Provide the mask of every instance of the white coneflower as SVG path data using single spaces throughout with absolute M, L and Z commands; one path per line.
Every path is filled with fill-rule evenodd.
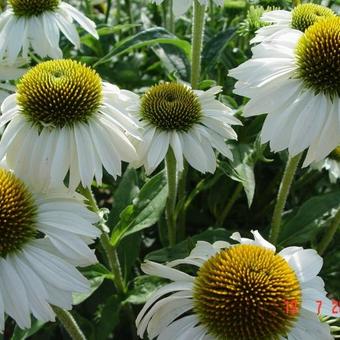
M 232 154 L 225 142 L 226 139 L 238 139 L 235 131 L 231 128 L 231 124 L 241 124 L 239 120 L 233 116 L 232 110 L 217 100 L 214 96 L 221 92 L 221 87 L 214 87 L 206 91 L 193 90 L 189 87 L 180 83 L 161 83 L 150 88 L 142 97 L 139 103 L 129 109 L 141 122 L 144 129 L 144 140 L 137 148 L 138 153 L 144 163 L 147 173 L 151 173 L 162 161 L 171 146 L 177 162 L 177 168 L 180 172 L 183 168 L 183 156 L 192 167 L 203 173 L 208 172 L 213 173 L 216 168 L 216 158 L 213 147 L 228 158 L 232 158 Z
M 238 232 L 231 237 L 241 244 L 233 245 L 220 241 L 213 244 L 203 241 L 199 241 L 188 257 L 181 260 L 176 260 L 164 265 L 148 261 L 141 266 L 145 273 L 165 278 L 174 281 L 158 289 L 149 299 L 136 319 L 138 334 L 141 338 L 146 331 L 150 339 L 156 338 L 160 340 L 183 339 L 199 340 L 230 339 L 246 340 L 250 339 L 331 340 L 330 329 L 328 325 L 320 322 L 317 313 L 320 307 L 320 314 L 331 314 L 332 303 L 327 299 L 323 281 L 318 275 L 323 263 L 322 259 L 315 250 L 298 247 L 288 247 L 277 253 L 275 247 L 264 239 L 255 231 L 253 240 L 241 238 Z M 199 268 L 195 276 L 189 275 L 173 267 L 184 264 Z M 322 305 L 318 307 L 316 301 L 321 301 Z
M 0 154 L 2 158 L 5 154 L 11 168 L 15 169 L 18 176 L 28 176 L 36 179 L 48 186 L 61 185 L 69 170 L 69 187 L 76 188 L 80 181 L 84 187 L 90 186 L 94 176 L 99 184 L 102 178 L 102 166 L 114 177 L 121 174 L 121 160 L 129 162 L 137 159 L 135 149 L 126 134 L 137 135 L 137 126 L 126 113 L 123 108 L 130 100 L 128 91 L 122 91 L 116 86 L 103 82 L 97 73 L 92 69 L 78 62 L 70 60 L 55 60 L 39 64 L 26 73 L 20 81 L 17 87 L 17 93 L 6 98 L 1 107 L 0 127 L 9 122 L 0 141 Z
M 8 169 L 0 168 L 0 304 L 0 333 L 4 328 L 4 314 L 9 315 L 14 319 L 20 328 L 29 328 L 31 324 L 31 313 L 37 319 L 43 321 L 54 320 L 55 316 L 51 305 L 66 309 L 72 309 L 72 292 L 88 292 L 90 283 L 76 270 L 75 266 L 89 265 L 96 262 L 96 258 L 92 250 L 87 246 L 99 235 L 99 231 L 91 223 L 98 222 L 98 217 L 85 208 L 81 196 L 62 189 L 45 194 L 35 190 L 34 186 L 24 182 Z
M 312 166 L 320 171 L 324 169 L 328 171 L 329 177 L 331 183 L 336 183 L 337 181 L 340 177 L 340 146 L 339 146 L 331 152 L 325 159 L 318 162 L 312 164 Z
M 276 10 L 264 13 L 261 20 L 270 25 L 261 28 L 256 32 L 256 36 L 250 42 L 255 43 L 265 41 L 269 42 L 278 35 L 282 35 L 286 32 L 289 33 L 291 28 L 293 29 L 305 32 L 308 27 L 321 20 L 328 17 L 335 17 L 336 15 L 331 9 L 317 4 L 309 3 L 297 5 L 292 11 L 280 10 Z
M 308 148 L 308 152 L 304 163 L 305 167 L 312 162 L 321 160 L 340 144 L 340 102 L 339 98 L 340 90 L 340 17 L 330 17 L 316 22 L 303 33 L 293 29 L 279 33 L 269 42 L 264 42 L 252 49 L 253 57 L 235 69 L 230 71 L 230 75 L 238 80 L 233 92 L 251 98 L 244 108 L 244 116 L 250 116 L 268 113 L 261 134 L 262 143 L 270 142 L 271 149 L 277 152 L 287 148 L 291 157 L 296 155 Z
M 184 14 L 192 5 L 194 0 L 173 0 L 173 12 L 176 16 L 180 16 Z M 224 0 L 213 0 L 215 4 L 222 7 L 224 4 Z M 202 6 L 208 4 L 208 0 L 198 0 L 198 1 Z M 160 5 L 164 0 L 152 0 L 152 2 L 158 4 L 156 5 Z
M 7 96 L 11 93 L 15 92 L 15 86 L 11 85 L 7 81 L 11 80 L 15 80 L 22 76 L 26 71 L 27 70 L 19 67 L 23 66 L 25 64 L 25 60 L 19 59 L 18 59 L 15 64 L 13 64 L 9 65 L 7 61 L 3 60 L 0 64 L 0 105 Z
M 9 62 L 14 62 L 21 51 L 22 57 L 27 57 L 30 48 L 41 57 L 62 58 L 62 52 L 59 46 L 60 30 L 64 35 L 78 49 L 80 46 L 80 39 L 77 31 L 73 23 L 73 20 L 77 21 L 85 30 L 98 39 L 95 23 L 86 17 L 74 7 L 60 0 L 8 0 L 8 8 L 0 17 L 0 59 L 7 58 Z

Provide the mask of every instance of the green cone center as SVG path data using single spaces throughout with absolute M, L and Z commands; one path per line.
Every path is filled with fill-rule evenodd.
M 9 3 L 12 8 L 15 15 L 19 17 L 25 17 L 38 16 L 47 11 L 53 11 L 57 9 L 60 2 L 60 0 L 8 0 Z
M 333 17 L 319 21 L 307 29 L 305 33 L 298 42 L 296 50 L 297 66 L 298 66 L 297 77 L 303 80 L 306 87 L 314 91 L 315 94 L 322 93 L 331 97 L 331 98 L 338 97 L 340 93 L 340 17 Z
M 7 170 L 0 168 L 0 257 L 4 257 L 17 251 L 20 251 L 27 242 L 35 238 L 36 230 L 37 207 L 32 195 L 24 183 Z
M 236 339 L 240 340 L 259 339 L 276 339 L 287 334 L 294 324 L 301 306 L 301 289 L 295 273 L 281 256 L 266 248 L 254 245 L 237 245 L 222 251 L 205 262 L 199 270 L 194 284 L 194 309 L 202 325 L 208 330 L 209 334 L 219 339 Z M 287 305 L 295 307 L 287 310 Z
M 305 32 L 305 30 L 318 21 L 325 18 L 330 17 L 335 17 L 336 15 L 332 10 L 323 6 L 311 3 L 307 3 L 299 5 L 292 10 L 292 22 L 291 24 L 292 28 Z
M 188 87 L 179 83 L 163 83 L 152 87 L 143 95 L 141 102 L 141 110 L 140 114 L 142 119 L 163 130 L 169 131 L 167 130 L 187 131 L 195 124 L 199 122 L 201 117 L 201 106 L 197 95 Z
M 86 122 L 96 113 L 102 102 L 102 88 L 101 79 L 97 73 L 92 69 L 78 62 L 64 59 L 66 60 L 56 60 L 44 62 L 39 64 L 26 73 L 21 80 L 17 89 L 18 94 L 17 99 L 22 113 L 33 123 L 41 127 L 48 126 L 61 128 L 65 126 L 70 126 L 80 122 Z

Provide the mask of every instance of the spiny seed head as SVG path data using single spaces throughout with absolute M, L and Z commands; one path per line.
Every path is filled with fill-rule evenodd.
M 37 207 L 34 198 L 24 183 L 7 170 L 0 168 L 0 257 L 5 257 L 10 254 L 20 250 L 28 241 L 35 238 L 36 232 Z
M 305 30 L 318 21 L 325 18 L 330 17 L 335 17 L 336 15 L 332 10 L 323 6 L 311 3 L 308 3 L 299 5 L 293 9 L 292 14 L 292 20 L 291 24 L 292 28 L 305 32 Z
M 336 161 L 340 162 L 340 146 L 339 146 L 336 148 L 330 153 L 329 158 L 336 160 Z
M 305 33 L 298 42 L 296 50 L 297 66 L 298 66 L 297 77 L 303 80 L 306 87 L 314 91 L 315 94 L 322 93 L 332 98 L 340 96 L 340 17 L 331 17 L 317 22 L 308 28 Z
M 237 245 L 222 251 L 205 262 L 199 270 L 194 285 L 194 308 L 201 323 L 211 335 L 223 340 L 276 339 L 287 334 L 293 325 L 299 312 L 301 303 L 301 290 L 297 277 L 284 258 L 270 250 L 256 245 Z M 288 301 L 295 304 L 296 310 L 287 312 L 286 307 Z
M 49 126 L 61 128 L 65 126 L 71 126 L 76 123 L 81 122 L 86 122 L 96 113 L 102 102 L 102 85 L 100 76 L 92 69 L 76 61 L 66 59 L 62 60 L 54 60 L 41 63 L 34 67 L 22 77 L 17 88 L 17 98 L 19 106 L 23 115 L 34 124 L 40 127 Z
M 14 14 L 18 17 L 25 17 L 38 16 L 47 11 L 53 11 L 57 9 L 60 2 L 60 0 L 8 0 L 9 3 L 13 10 Z
M 202 114 L 201 111 L 201 106 L 197 95 L 188 87 L 179 83 L 163 83 L 152 87 L 143 95 L 141 102 L 141 110 L 140 114 L 142 119 L 163 130 L 167 130 L 187 131 L 195 124 L 199 122 Z

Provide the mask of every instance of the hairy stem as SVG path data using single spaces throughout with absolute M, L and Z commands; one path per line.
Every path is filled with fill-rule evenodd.
M 53 310 L 55 313 L 58 319 L 64 327 L 67 332 L 73 340 L 85 340 L 86 338 L 85 336 L 79 327 L 77 323 L 71 314 L 71 313 L 56 306 L 53 306 Z
M 193 89 L 197 89 L 200 80 L 201 72 L 201 57 L 203 38 L 205 18 L 205 5 L 201 5 L 198 0 L 194 0 L 193 24 L 192 29 L 192 53 L 191 76 L 191 85 Z

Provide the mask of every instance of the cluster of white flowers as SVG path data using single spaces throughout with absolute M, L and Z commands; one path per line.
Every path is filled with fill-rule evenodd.
M 178 171 L 183 170 L 184 159 L 194 168 L 203 173 L 216 171 L 216 155 L 214 149 L 231 160 L 232 154 L 225 141 L 238 139 L 231 125 L 241 125 L 231 109 L 215 98 L 222 88 L 214 87 L 206 91 L 194 90 L 186 84 L 178 82 L 157 84 L 140 96 L 103 81 L 95 70 L 74 60 L 64 59 L 59 44 L 60 32 L 79 50 L 80 39 L 73 20 L 94 37 L 98 39 L 95 24 L 74 7 L 60 0 L 31 1 L 8 0 L 8 8 L 0 17 L 0 81 L 20 79 L 15 88 L 7 83 L 0 83 L 0 99 L 1 105 L 0 128 L 5 127 L 0 142 L 0 333 L 4 328 L 5 314 L 10 315 L 22 329 L 31 326 L 30 314 L 42 321 L 54 320 L 53 305 L 69 310 L 72 306 L 72 292 L 87 292 L 89 284 L 76 268 L 96 262 L 95 252 L 88 247 L 101 233 L 96 227 L 98 216 L 86 208 L 83 197 L 76 192 L 78 185 L 89 189 L 94 179 L 101 185 L 104 169 L 115 178 L 121 175 L 122 162 L 144 165 L 147 173 L 153 172 L 172 149 Z M 330 306 L 322 279 L 317 276 L 322 266 L 322 260 L 315 251 L 294 247 L 287 248 L 276 254 L 275 248 L 255 232 L 255 241 L 232 236 L 242 244 L 238 247 L 221 241 L 212 245 L 200 241 L 187 258 L 163 265 L 147 262 L 142 268 L 147 274 L 156 275 L 175 281 L 157 291 L 144 307 L 136 320 L 140 337 L 147 331 L 150 338 L 167 339 L 202 339 L 229 338 L 243 332 L 239 339 L 264 337 L 300 339 L 331 339 L 328 327 L 317 318 L 313 301 L 320 299 L 324 302 L 322 312 L 326 316 Z M 277 11 L 265 14 L 265 20 L 275 24 L 261 28 L 253 42 L 261 42 L 253 48 L 253 58 L 230 72 L 237 80 L 235 93 L 251 98 L 243 110 L 246 116 L 268 113 L 261 135 L 263 142 L 269 142 L 273 151 L 287 149 L 292 157 L 308 148 L 305 165 L 321 160 L 340 144 L 339 57 L 339 18 L 326 11 L 324 20 L 316 20 L 300 30 L 298 12 L 295 16 L 286 12 Z M 192 4 L 192 0 L 173 0 L 173 8 L 175 15 L 182 15 Z M 27 70 L 20 67 L 28 63 L 30 53 L 55 60 L 45 61 Z M 171 267 L 188 263 L 200 268 L 195 278 Z M 292 315 L 283 310 L 285 301 L 294 301 L 300 313 Z M 266 314 L 269 321 L 260 329 L 254 315 Z M 259 274 L 251 279 L 242 275 L 258 265 Z M 233 306 L 222 317 L 221 308 L 231 301 Z M 263 282 L 262 274 L 271 270 L 270 282 Z M 231 299 L 244 295 L 243 304 Z M 220 280 L 228 283 L 228 291 L 221 287 Z M 230 278 L 237 268 L 242 268 L 238 276 Z M 248 308 L 256 310 L 251 318 L 243 318 L 251 312 Z M 229 263 L 224 272 L 220 270 L 221 263 Z M 313 50 L 314 39 L 318 40 L 318 50 Z M 247 289 L 239 284 L 248 278 Z M 218 5 L 223 5 L 223 0 L 213 0 Z M 331 50 L 337 53 L 334 60 Z M 153 0 L 159 5 L 163 0 Z M 231 254 L 237 258 L 233 263 Z
M 59 46 L 61 32 L 76 48 L 80 49 L 80 39 L 73 20 L 94 37 L 98 38 L 94 23 L 72 6 L 60 0 L 39 1 L 9 0 L 7 9 L 0 17 L 0 81 L 15 80 L 22 76 L 16 87 L 7 83 L 1 83 L 1 105 L 0 128 L 4 129 L 0 142 L 0 207 L 1 211 L 0 224 L 0 332 L 4 327 L 5 313 L 9 315 L 23 328 L 30 327 L 30 314 L 43 321 L 54 320 L 54 313 L 50 304 L 69 310 L 72 304 L 72 293 L 88 291 L 89 283 L 74 267 L 88 265 L 97 261 L 93 251 L 88 247 L 99 234 L 99 230 L 93 226 L 97 221 L 96 215 L 87 210 L 83 202 L 84 198 L 75 192 L 78 186 L 89 187 L 94 179 L 101 184 L 104 169 L 114 177 L 121 175 L 121 161 L 145 165 L 148 172 L 152 172 L 164 158 L 171 145 L 180 171 L 183 167 L 183 156 L 194 167 L 202 172 L 214 172 L 216 168 L 216 158 L 212 146 L 229 158 L 233 157 L 224 140 L 237 138 L 230 124 L 240 124 L 230 109 L 214 98 L 222 90 L 217 87 L 205 92 L 192 90 L 188 85 L 177 83 L 160 84 L 146 92 L 142 98 L 133 93 L 103 81 L 93 69 L 73 60 L 62 59 L 62 51 Z M 42 62 L 32 68 L 28 68 L 30 54 L 57 59 Z M 170 119 L 173 123 L 165 124 Z
M 272 150 L 276 152 L 288 149 L 291 158 L 308 148 L 304 164 L 305 166 L 323 159 L 335 149 L 340 143 L 340 85 L 339 81 L 340 63 L 340 43 L 339 39 L 340 19 L 332 10 L 314 4 L 304 4 L 297 7 L 291 12 L 281 10 L 264 13 L 263 20 L 273 24 L 261 28 L 253 40 L 254 43 L 261 42 L 251 49 L 254 57 L 229 72 L 231 76 L 237 79 L 234 93 L 251 98 L 244 108 L 245 117 L 268 113 L 261 134 L 262 143 L 269 142 Z

